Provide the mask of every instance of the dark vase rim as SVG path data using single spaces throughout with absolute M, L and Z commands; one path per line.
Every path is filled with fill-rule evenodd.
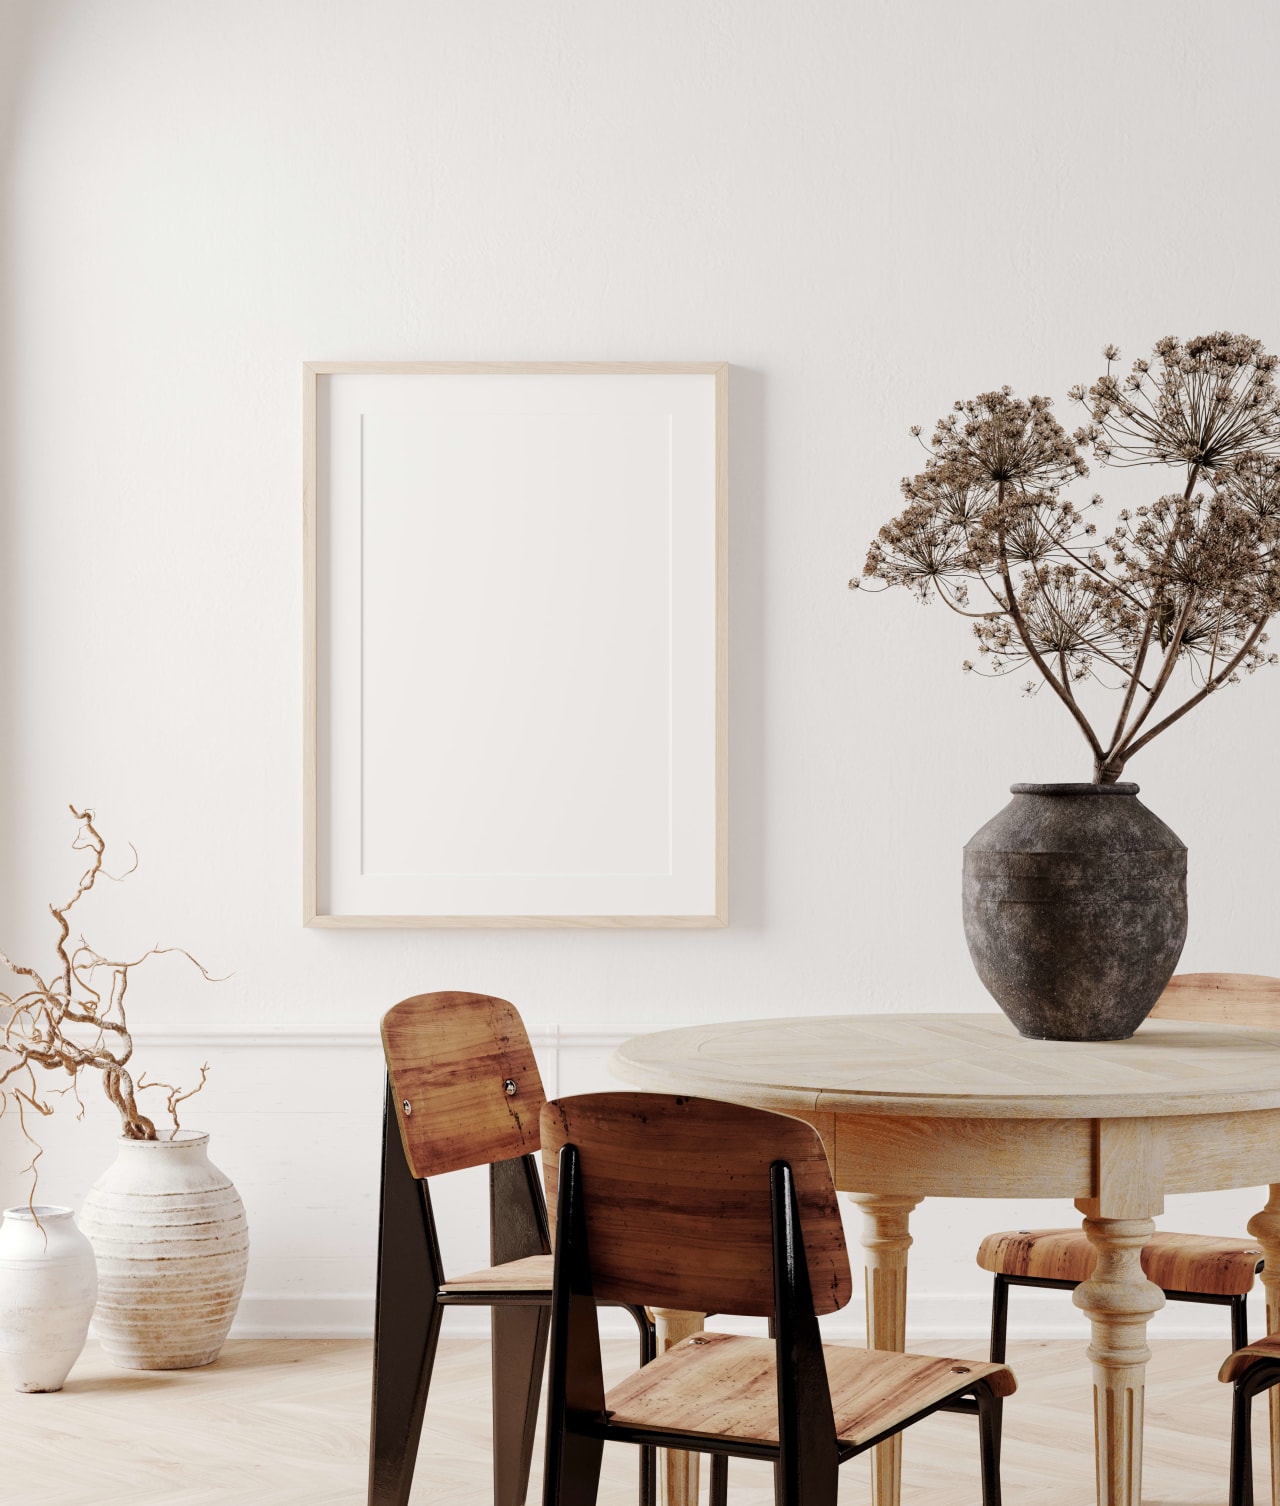
M 1068 795 L 1137 795 L 1140 787 L 1137 783 L 1123 781 L 1110 784 L 1100 784 L 1081 782 L 1037 783 L 1016 783 L 1010 786 L 1010 793 L 1053 796 Z

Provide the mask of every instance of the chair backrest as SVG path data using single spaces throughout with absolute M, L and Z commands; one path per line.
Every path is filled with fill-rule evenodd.
M 714 1101 L 646 1093 L 605 1093 L 549 1102 L 542 1113 L 542 1143 L 548 1204 L 556 1208 L 559 1149 L 569 1143 L 578 1149 L 594 1298 L 703 1312 L 772 1316 L 774 1300 L 770 1165 L 783 1160 L 792 1167 L 815 1312 L 823 1315 L 846 1305 L 852 1290 L 847 1248 L 823 1142 L 810 1124 L 777 1113 Z
M 1193 1022 L 1234 1024 L 1269 1029 L 1280 1029 L 1280 979 L 1269 976 L 1227 973 L 1178 974 L 1172 978 L 1151 1012 L 1151 1017 Z
M 511 1158 L 538 1150 L 539 1118 L 546 1096 L 522 1020 L 512 1004 L 496 997 L 460 992 L 435 992 L 406 999 L 384 1014 L 381 1026 L 386 1063 L 406 1158 L 416 1179 Z

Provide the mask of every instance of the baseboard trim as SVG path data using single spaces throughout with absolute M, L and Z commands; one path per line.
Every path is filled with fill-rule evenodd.
M 270 1338 L 372 1338 L 375 1301 L 371 1292 L 272 1295 L 268 1293 L 245 1293 L 232 1332 L 239 1337 Z M 907 1343 L 952 1339 L 970 1349 L 987 1344 L 990 1319 L 989 1300 L 985 1294 L 922 1292 L 911 1296 Z M 1089 1323 L 1072 1305 L 1068 1293 L 1016 1292 L 1010 1308 L 1009 1339 L 1016 1341 L 1074 1339 L 1088 1343 Z M 1183 1303 L 1168 1305 L 1151 1323 L 1150 1339 L 1218 1339 L 1229 1347 L 1229 1324 L 1225 1310 Z M 865 1343 L 865 1311 L 859 1302 L 821 1321 L 828 1342 Z M 487 1309 L 455 1308 L 446 1314 L 444 1333 L 456 1337 L 484 1337 L 489 1333 Z M 619 1310 L 601 1309 L 601 1332 L 612 1338 L 635 1333 L 633 1321 Z M 1266 1329 L 1261 1293 L 1251 1303 L 1250 1330 L 1259 1334 Z M 726 1320 L 713 1324 L 743 1331 L 764 1330 L 762 1322 Z

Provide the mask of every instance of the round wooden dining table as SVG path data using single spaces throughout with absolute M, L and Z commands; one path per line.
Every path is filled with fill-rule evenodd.
M 1269 1331 L 1280 1331 L 1280 1033 L 1240 1026 L 1148 1020 L 1129 1041 L 1067 1043 L 1026 1040 L 999 1014 L 897 1014 L 753 1020 L 682 1028 L 631 1038 L 617 1050 L 610 1065 L 619 1078 L 649 1090 L 690 1094 L 776 1110 L 811 1122 L 824 1139 L 837 1188 L 848 1193 L 863 1212 L 868 1345 L 900 1351 L 904 1349 L 910 1212 L 926 1197 L 1073 1198 L 1098 1257 L 1092 1277 L 1074 1290 L 1074 1301 L 1091 1320 L 1099 1506 L 1140 1506 L 1146 1327 L 1165 1297 L 1143 1274 L 1139 1257 L 1166 1195 L 1269 1184 L 1270 1198 L 1247 1227 L 1263 1250 Z M 901 1480 L 901 1437 L 877 1447 L 872 1463 L 874 1506 L 897 1506 Z M 698 1316 L 657 1312 L 671 1339 L 697 1326 Z M 685 1506 L 690 1474 L 668 1476 L 668 1506 Z

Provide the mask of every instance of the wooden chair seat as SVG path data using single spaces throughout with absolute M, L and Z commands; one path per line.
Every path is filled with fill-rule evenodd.
M 548 1300 L 552 1289 L 554 1258 L 550 1255 L 534 1255 L 476 1271 L 442 1282 L 439 1290 L 442 1299 L 465 1300 L 470 1294 L 488 1300 L 495 1291 L 529 1292 Z
M 1252 1289 L 1263 1252 L 1250 1240 L 1156 1231 L 1142 1250 L 1142 1267 L 1149 1280 L 1164 1290 L 1226 1297 L 1244 1295 Z M 1080 1227 L 1051 1229 L 1004 1231 L 986 1236 L 978 1250 L 977 1264 L 986 1271 L 1008 1277 L 1081 1283 L 1092 1275 L 1097 1253 Z
M 707 1332 L 685 1340 L 607 1393 L 605 1407 L 612 1425 L 663 1432 L 688 1432 L 706 1447 L 709 1436 L 778 1446 L 778 1395 L 774 1340 Z M 1014 1374 L 1005 1367 L 982 1362 L 892 1353 L 843 1345 L 822 1345 L 838 1439 L 857 1448 L 921 1412 L 971 1387 L 975 1380 L 987 1377 L 996 1393 L 1004 1397 L 1015 1390 Z
M 1218 1377 L 1221 1382 L 1234 1382 L 1253 1362 L 1263 1360 L 1280 1362 L 1280 1333 L 1263 1337 L 1236 1351 L 1223 1362 Z

